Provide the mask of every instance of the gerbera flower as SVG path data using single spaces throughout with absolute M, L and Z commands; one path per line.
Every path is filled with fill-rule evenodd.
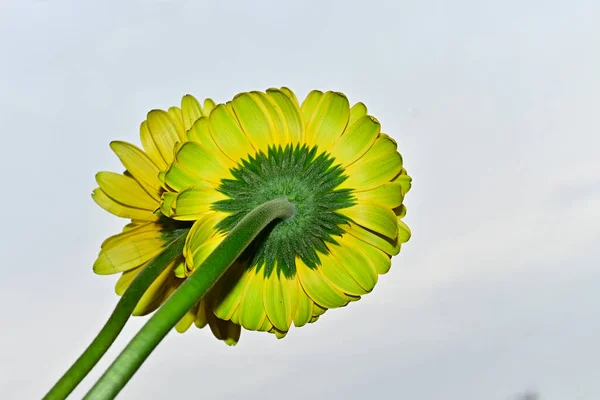
M 316 320 L 329 309 L 342 307 L 373 290 L 379 275 L 387 273 L 402 244 L 410 238 L 410 229 L 401 221 L 407 211 L 402 202 L 411 185 L 395 141 L 381 131 L 380 125 L 361 102 L 351 107 L 343 93 L 312 91 L 300 106 L 294 94 L 287 88 L 238 94 L 228 103 L 216 105 L 207 99 L 203 107 L 190 95 L 183 97 L 181 108 L 150 111 L 140 130 L 144 150 L 122 141 L 110 145 L 127 169 L 123 174 L 102 172 L 97 175 L 98 186 L 93 195 L 96 202 L 111 213 L 131 220 L 122 232 L 105 240 L 93 270 L 98 274 L 123 273 L 116 285 L 117 294 L 124 295 L 109 320 L 91 344 L 46 396 L 65 398 L 92 368 L 116 338 L 130 314 L 144 315 L 164 304 L 131 341 L 87 395 L 112 399 L 121 389 L 173 326 L 182 333 L 194 323 L 200 328 L 208 324 L 217 338 L 234 345 L 239 339 L 241 328 L 269 332 L 284 338 L 292 324 L 299 327 Z
M 298 327 L 317 320 L 327 309 L 342 307 L 373 290 L 379 275 L 387 273 L 391 265 L 391 258 L 410 237 L 410 231 L 402 220 L 406 210 L 402 203 L 411 183 L 394 140 L 382 132 L 378 121 L 368 114 L 365 104 L 358 103 L 351 107 L 342 93 L 312 91 L 300 106 L 294 94 L 286 88 L 238 94 L 230 103 L 216 105 L 209 115 L 200 117 L 186 133 L 186 141 L 178 148 L 175 158 L 161 178 L 169 191 L 163 192 L 162 213 L 175 221 L 194 222 L 185 244 L 185 262 L 174 266 L 175 275 L 183 279 L 205 260 L 240 220 L 259 204 L 285 196 L 295 207 L 295 216 L 283 221 L 276 221 L 263 232 L 199 303 L 186 314 L 179 324 L 180 331 L 186 329 L 195 320 L 206 318 L 207 313 L 250 330 L 267 331 L 283 338 L 293 324 Z
M 146 265 L 152 259 L 164 250 L 166 246 L 179 236 L 187 234 L 192 224 L 174 220 L 164 216 L 160 211 L 161 199 L 166 190 L 159 177 L 173 161 L 176 146 L 186 140 L 185 133 L 197 119 L 208 116 L 215 105 L 212 100 L 206 99 L 202 107 L 194 97 L 188 95 L 183 97 L 180 107 L 171 107 L 168 111 L 158 110 L 150 111 L 139 129 L 143 150 L 130 143 L 116 141 L 111 143 L 111 147 L 126 168 L 125 173 L 99 172 L 96 177 L 99 188 L 94 190 L 93 197 L 98 205 L 115 215 L 132 220 L 125 227 L 123 232 L 105 239 L 93 268 L 97 274 L 123 273 L 116 284 L 116 293 L 121 296 L 133 280 Z M 174 271 L 185 263 L 183 254 L 168 265 L 151 285 L 142 297 L 134 310 L 133 315 L 144 315 L 154 311 L 179 286 L 183 279 L 177 277 Z M 216 337 L 230 344 L 235 343 L 239 337 L 240 327 L 232 323 L 219 320 L 211 314 L 204 314 L 197 312 L 196 324 L 201 327 L 209 323 Z

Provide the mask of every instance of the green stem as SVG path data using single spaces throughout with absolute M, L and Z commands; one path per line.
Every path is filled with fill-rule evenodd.
M 296 209 L 286 198 L 279 198 L 265 203 L 257 207 L 249 213 L 235 226 L 221 243 L 193 273 L 186 280 L 157 311 L 130 342 L 105 373 L 86 395 L 85 399 L 113 399 L 120 391 L 154 349 L 183 316 L 204 296 L 229 267 L 260 232 L 272 221 L 278 219 L 286 219 L 292 217 Z
M 92 342 L 82 354 L 45 396 L 43 400 L 62 400 L 66 398 L 92 369 L 109 348 L 121 331 L 141 298 L 152 283 L 176 257 L 181 256 L 183 249 L 187 232 L 186 231 L 165 247 L 164 251 L 148 263 L 135 278 L 124 293 L 105 325 Z

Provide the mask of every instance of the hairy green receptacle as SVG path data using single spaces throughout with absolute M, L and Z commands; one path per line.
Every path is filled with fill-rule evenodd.
M 246 215 L 258 205 L 277 198 L 287 198 L 295 207 L 295 214 L 286 220 L 272 222 L 254 241 L 243 256 L 250 258 L 248 268 L 265 266 L 267 276 L 276 268 L 286 276 L 291 277 L 295 275 L 295 257 L 299 256 L 308 267 L 315 268 L 319 263 L 318 252 L 326 254 L 328 251 L 326 243 L 335 243 L 335 236 L 343 234 L 342 226 L 348 219 L 335 211 L 352 206 L 354 202 L 351 189 L 335 189 L 347 178 L 341 165 L 334 164 L 334 158 L 325 152 L 319 153 L 317 146 L 310 148 L 305 145 L 269 147 L 267 154 L 260 152 L 239 163 L 231 172 L 235 179 L 223 179 L 218 190 L 230 198 L 213 203 L 212 209 L 231 214 L 217 225 L 217 229 L 227 233 Z

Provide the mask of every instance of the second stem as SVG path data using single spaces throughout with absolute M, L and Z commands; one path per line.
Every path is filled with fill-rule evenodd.
M 86 395 L 85 399 L 113 399 L 125 385 L 145 360 L 166 335 L 188 311 L 196 303 L 206 294 L 229 267 L 268 224 L 277 219 L 289 219 L 295 214 L 295 206 L 285 198 L 279 198 L 267 202 L 257 207 L 249 213 L 233 228 L 222 242 L 206 259 L 201 265 L 197 266 L 194 271 L 186 280 L 158 310 L 129 343 L 105 373 Z

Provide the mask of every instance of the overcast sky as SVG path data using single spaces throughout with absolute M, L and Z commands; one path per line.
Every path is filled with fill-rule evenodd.
M 117 276 L 95 276 L 91 269 L 102 239 L 118 231 L 124 222 L 99 208 L 90 198 L 97 170 L 123 170 L 107 144 L 116 138 L 139 144 L 138 127 L 148 110 L 176 105 L 185 93 L 225 102 L 238 92 L 287 85 L 302 98 L 312 89 L 344 91 L 352 102 L 362 101 L 396 140 L 414 184 L 406 203 L 413 236 L 371 295 L 343 309 L 330 311 L 315 324 L 292 331 L 283 341 L 266 334 L 243 332 L 239 346 L 230 349 L 214 339 L 208 330 L 192 329 L 183 335 L 171 333 L 122 393 L 121 398 L 287 399 L 312 399 L 511 400 L 525 390 L 539 391 L 542 400 L 592 400 L 600 398 L 600 289 L 600 33 L 598 1 L 483 1 L 479 0 L 351 1 L 118 1 L 2 0 L 0 4 L 0 167 L 3 175 L 0 300 L 0 394 L 7 399 L 39 399 L 94 337 L 118 300 L 113 290 Z M 105 359 L 71 397 L 80 398 L 146 319 L 136 317 Z

